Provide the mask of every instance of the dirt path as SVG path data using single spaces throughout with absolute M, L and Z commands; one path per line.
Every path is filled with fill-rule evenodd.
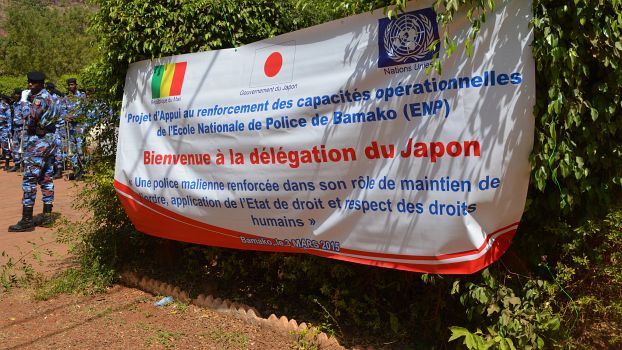
M 0 170 L 0 194 L 3 199 L 0 203 L 0 252 L 4 252 L 0 257 L 0 266 L 4 265 L 11 257 L 15 261 L 22 257 L 30 262 L 35 270 L 49 276 L 67 265 L 67 247 L 56 242 L 53 228 L 36 227 L 35 231 L 18 233 L 8 232 L 8 226 L 15 224 L 21 219 L 22 211 L 21 201 L 22 197 L 22 175 L 17 173 L 10 173 Z M 78 220 L 82 214 L 77 212 L 70 207 L 78 190 L 79 183 L 63 180 L 55 180 L 55 201 L 53 207 L 54 211 L 71 220 Z M 43 211 L 39 187 L 34 209 L 34 216 L 38 215 Z M 35 261 L 31 258 L 33 253 L 40 253 L 41 262 Z M 34 246 L 38 247 L 36 252 L 33 251 Z
M 22 289 L 0 296 L 0 348 L 5 349 L 226 349 L 289 349 L 293 341 L 287 333 L 245 321 L 229 314 L 224 314 L 182 303 L 174 303 L 165 307 L 154 307 L 153 302 L 159 298 L 138 290 L 116 285 L 106 293 L 92 296 L 62 295 L 49 301 L 37 302 L 32 300 L 30 292 Z
M 139 290 L 116 284 L 105 293 L 91 296 L 73 295 L 61 295 L 46 301 L 35 301 L 31 288 L 14 288 L 7 292 L 0 291 L 0 349 L 236 349 L 311 349 L 316 347 L 294 347 L 303 343 L 297 342 L 298 334 L 283 326 L 284 322 L 261 320 L 233 312 L 220 312 L 177 301 L 162 307 L 153 304 L 162 297 Z M 4 199 L 0 204 L 0 251 L 5 253 L 0 259 L 0 267 L 4 266 L 10 257 L 14 262 L 20 258 L 48 278 L 72 264 L 67 252 L 67 247 L 55 241 L 55 233 L 53 229 L 37 227 L 35 231 L 24 233 L 8 233 L 8 226 L 17 222 L 21 217 L 21 175 L 0 171 L 0 192 Z M 54 211 L 72 220 L 78 220 L 83 214 L 74 211 L 71 206 L 80 184 L 63 180 L 55 181 L 56 194 Z M 52 254 L 42 254 L 40 259 L 32 258 L 34 245 Z M 38 194 L 34 215 L 41 213 L 40 192 Z M 320 349 L 341 348 L 333 346 L 319 346 Z

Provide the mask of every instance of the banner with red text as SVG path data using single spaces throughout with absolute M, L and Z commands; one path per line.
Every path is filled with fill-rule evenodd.
M 525 204 L 530 168 L 528 158 L 533 144 L 534 124 L 532 110 L 535 99 L 535 72 L 530 46 L 533 34 L 528 25 L 531 15 L 531 1 L 505 1 L 487 18 L 475 40 L 470 58 L 463 49 L 471 27 L 463 14 L 445 28 L 438 25 L 431 1 L 412 2 L 400 17 L 389 19 L 379 10 L 305 29 L 237 48 L 180 55 L 131 64 L 126 77 L 115 172 L 115 186 L 121 202 L 137 229 L 147 234 L 187 242 L 240 249 L 302 253 L 383 267 L 434 273 L 472 273 L 495 261 L 507 250 L 518 226 Z M 446 33 L 459 46 L 449 58 L 441 44 Z M 430 68 L 435 56 L 442 58 L 442 75 Z

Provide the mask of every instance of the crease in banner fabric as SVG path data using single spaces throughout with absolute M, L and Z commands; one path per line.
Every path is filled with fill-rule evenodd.
M 439 27 L 431 0 L 409 3 L 404 13 L 390 20 L 379 10 L 335 21 L 232 49 L 186 54 L 132 63 L 128 69 L 121 112 L 114 185 L 125 210 L 138 231 L 163 238 L 206 245 L 249 250 L 310 254 L 339 260 L 417 272 L 464 274 L 476 272 L 500 258 L 513 242 L 524 209 L 530 173 L 529 157 L 534 138 L 535 69 L 530 46 L 534 34 L 528 24 L 532 17 L 531 2 L 514 0 L 497 7 L 480 29 L 470 58 L 462 48 L 470 29 L 463 13 L 445 28 Z M 460 46 L 447 58 L 444 47 L 430 45 L 446 34 Z M 427 71 L 436 55 L 442 59 L 442 74 Z

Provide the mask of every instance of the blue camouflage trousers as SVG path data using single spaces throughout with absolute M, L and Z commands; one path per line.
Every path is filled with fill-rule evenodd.
M 56 146 L 54 132 L 41 137 L 34 135 L 26 136 L 24 142 L 24 151 L 23 158 L 24 166 L 23 183 L 22 181 L 23 197 L 22 204 L 26 207 L 33 207 L 36 199 L 37 185 L 41 186 L 42 198 L 43 204 L 52 204 L 54 200 L 54 185 L 53 181 Z
M 0 146 L 2 150 L 2 156 L 3 158 L 8 156 L 9 152 L 9 136 L 10 138 L 9 132 L 7 129 L 4 129 L 0 130 Z
M 72 166 L 74 169 L 82 167 L 83 157 L 83 136 L 84 126 L 81 124 L 77 124 L 72 126 L 71 139 L 71 146 L 74 151 L 70 159 Z
M 58 128 L 56 132 L 54 135 L 54 144 L 55 142 L 56 149 L 54 157 L 55 158 L 54 163 L 57 169 L 63 169 L 64 165 L 65 153 L 64 155 L 63 148 L 63 138 L 61 132 Z
M 13 131 L 13 159 L 15 164 L 19 163 L 21 159 L 21 156 L 19 152 L 19 149 L 21 141 L 22 128 L 18 128 L 14 128 Z

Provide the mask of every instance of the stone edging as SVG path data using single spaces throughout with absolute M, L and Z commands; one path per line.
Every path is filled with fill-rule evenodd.
M 213 296 L 201 294 L 192 300 L 187 292 L 170 284 L 146 277 L 140 277 L 132 272 L 123 272 L 121 275 L 121 281 L 126 284 L 154 294 L 165 295 L 169 295 L 181 301 L 189 303 L 218 312 L 232 314 L 237 317 L 253 324 L 270 327 L 275 330 L 288 333 L 293 332 L 301 332 L 308 328 L 305 322 L 298 324 L 296 320 L 287 318 L 286 316 L 277 317 L 274 313 L 267 318 L 262 318 L 258 311 L 254 308 L 225 299 L 215 298 Z M 334 337 L 329 337 L 326 333 L 322 332 L 317 335 L 316 339 L 321 349 L 341 350 L 345 350 Z M 373 347 L 355 347 L 354 349 L 364 350 L 362 349 L 373 350 Z

